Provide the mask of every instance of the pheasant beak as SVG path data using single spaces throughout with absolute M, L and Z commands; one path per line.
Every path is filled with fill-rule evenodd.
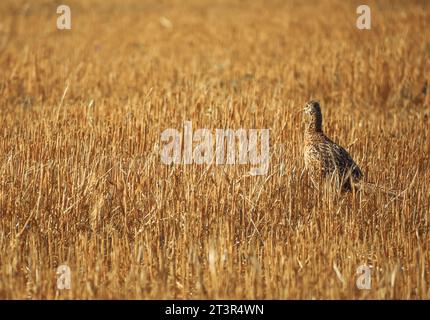
M 302 111 L 303 113 L 307 115 L 308 113 L 309 115 L 309 107 L 307 106 L 305 106 Z

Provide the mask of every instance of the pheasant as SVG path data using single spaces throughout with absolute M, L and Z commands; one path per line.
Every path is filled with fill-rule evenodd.
M 363 173 L 345 149 L 328 138 L 324 133 L 322 129 L 322 117 L 320 105 L 318 101 L 312 100 L 305 105 L 304 111 L 306 122 L 306 126 L 304 138 L 304 156 L 305 166 L 315 187 L 318 187 L 319 183 L 325 180 L 332 180 L 337 188 L 343 191 L 352 191 L 363 177 Z

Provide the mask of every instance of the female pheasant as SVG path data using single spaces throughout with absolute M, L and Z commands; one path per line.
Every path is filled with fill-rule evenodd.
M 318 187 L 319 183 L 325 180 L 330 180 L 335 183 L 335 186 L 343 191 L 351 191 L 354 187 L 363 177 L 363 173 L 345 149 L 328 138 L 324 133 L 322 129 L 322 116 L 319 102 L 312 100 L 306 104 L 304 111 L 306 122 L 306 126 L 304 138 L 304 156 L 305 166 L 310 176 L 314 186 Z

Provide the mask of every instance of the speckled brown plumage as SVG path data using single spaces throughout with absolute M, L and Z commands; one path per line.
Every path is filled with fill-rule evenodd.
M 349 191 L 353 189 L 354 185 L 362 179 L 363 175 L 360 169 L 345 149 L 328 138 L 324 133 L 322 129 L 322 117 L 320 105 L 318 101 L 310 101 L 305 106 L 304 111 L 306 122 L 306 126 L 304 140 L 304 154 L 305 166 L 309 174 L 314 185 L 318 186 L 321 181 L 328 180 L 334 182 L 336 186 L 344 191 Z

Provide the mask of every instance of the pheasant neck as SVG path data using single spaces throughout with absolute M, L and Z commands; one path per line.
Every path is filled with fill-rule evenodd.
M 311 120 L 308 124 L 306 128 L 306 134 L 309 134 L 322 133 L 322 118 L 321 116 L 317 116 Z

